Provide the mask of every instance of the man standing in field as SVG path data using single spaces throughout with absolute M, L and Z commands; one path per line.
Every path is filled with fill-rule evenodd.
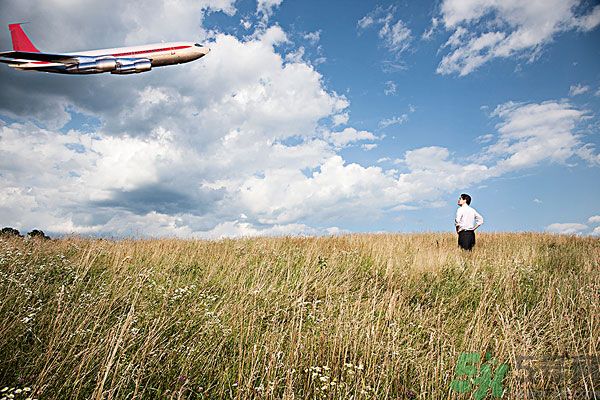
M 463 249 L 471 251 L 475 244 L 475 230 L 483 224 L 483 218 L 475 209 L 470 207 L 471 197 L 467 194 L 461 194 L 458 200 L 458 205 L 460 206 L 457 211 L 455 220 L 456 230 L 458 234 L 458 245 Z

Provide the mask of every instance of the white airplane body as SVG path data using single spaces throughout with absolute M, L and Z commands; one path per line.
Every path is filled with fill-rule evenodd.
M 14 69 L 69 74 L 91 74 L 109 72 L 113 74 L 128 74 L 145 72 L 150 70 L 154 67 L 177 64 L 193 61 L 206 55 L 210 49 L 197 43 L 189 42 L 181 42 L 161 43 L 130 47 L 125 47 L 68 53 L 42 53 L 31 42 L 19 24 L 9 24 L 14 51 L 0 52 L 0 62 L 5 63 Z

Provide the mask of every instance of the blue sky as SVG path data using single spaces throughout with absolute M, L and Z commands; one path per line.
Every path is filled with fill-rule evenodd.
M 134 76 L 65 76 L 25 73 L 2 68 L 0 104 L 0 184 L 3 189 L 0 224 L 26 230 L 37 228 L 54 234 L 131 235 L 198 237 L 393 231 L 452 231 L 456 199 L 461 192 L 471 193 L 474 206 L 485 216 L 485 231 L 541 231 L 600 235 L 600 119 L 600 6 L 595 1 L 565 0 L 534 1 L 446 0 L 435 2 L 361 2 L 186 0 L 174 4 L 153 0 L 138 8 L 111 1 L 66 7 L 62 1 L 53 0 L 33 10 L 14 0 L 1 4 L 0 23 L 31 21 L 25 28 L 36 45 L 46 51 L 71 51 L 175 40 L 203 41 L 213 49 L 207 57 L 190 64 L 162 68 Z M 3 49 L 10 49 L 8 29 L 0 40 Z

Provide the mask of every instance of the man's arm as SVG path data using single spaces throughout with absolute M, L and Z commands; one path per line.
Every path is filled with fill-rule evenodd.
M 475 212 L 475 225 L 474 230 L 475 230 L 480 226 L 482 225 L 484 221 L 482 216 L 476 211 Z
M 456 213 L 455 224 L 456 231 L 458 234 L 459 230 L 459 227 L 463 217 L 462 208 L 458 208 Z

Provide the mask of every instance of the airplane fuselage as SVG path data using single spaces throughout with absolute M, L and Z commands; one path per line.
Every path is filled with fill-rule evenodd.
M 71 55 L 80 62 L 70 66 L 63 63 L 58 63 L 43 61 L 15 60 L 16 61 L 30 61 L 25 63 L 8 64 L 13 68 L 21 70 L 30 70 L 69 74 L 85 74 L 109 72 L 116 73 L 129 73 L 142 72 L 147 69 L 142 68 L 138 71 L 119 72 L 119 65 L 140 63 L 141 59 L 148 60 L 151 67 L 155 67 L 185 63 L 201 58 L 209 52 L 208 48 L 192 42 L 171 42 L 129 47 L 124 47 L 67 53 L 63 55 Z M 96 68 L 81 68 L 81 66 L 98 61 L 104 61 L 110 64 L 115 63 L 115 68 L 108 67 L 103 70 Z

